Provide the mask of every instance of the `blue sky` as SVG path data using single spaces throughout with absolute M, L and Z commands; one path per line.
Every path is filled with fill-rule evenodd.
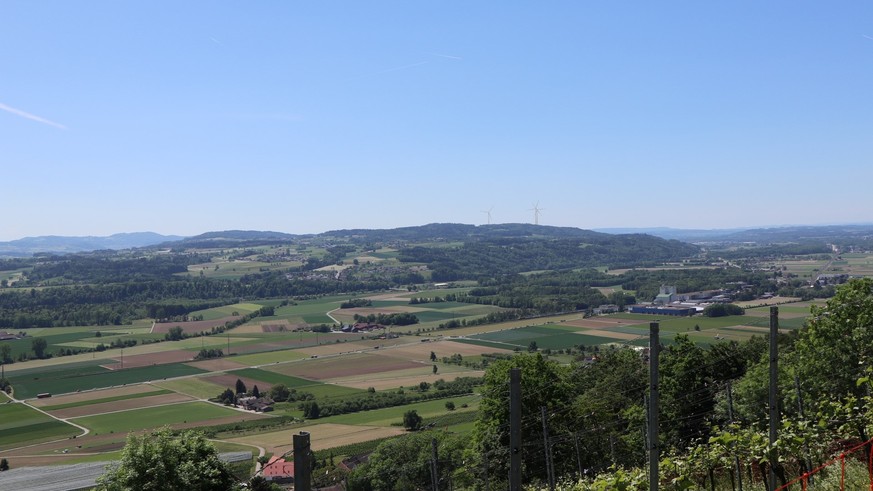
M 472 2 L 468 1 L 270 2 L 3 1 L 0 5 L 0 155 L 3 213 L 0 241 L 35 235 L 97 235 L 146 230 L 181 236 L 222 229 L 251 229 L 306 233 L 342 228 L 387 228 L 436 222 L 485 223 L 490 208 L 493 222 L 533 222 L 533 204 L 542 208 L 539 223 L 583 228 L 638 227 L 726 228 L 743 226 L 873 222 L 873 1 Z

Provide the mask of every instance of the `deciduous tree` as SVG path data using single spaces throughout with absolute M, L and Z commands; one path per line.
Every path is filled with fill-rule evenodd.
M 120 463 L 98 479 L 97 490 L 102 491 L 187 491 L 191 490 L 212 491 L 222 491 L 235 489 L 235 479 L 227 465 L 219 459 L 218 450 L 201 434 L 189 430 L 177 435 L 167 427 L 140 436 L 130 435 L 123 450 Z
M 36 357 L 40 359 L 44 358 L 45 354 L 45 351 L 47 347 L 47 341 L 40 337 L 35 337 L 32 341 L 32 349 Z

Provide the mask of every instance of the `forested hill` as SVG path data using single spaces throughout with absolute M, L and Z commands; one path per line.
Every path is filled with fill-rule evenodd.
M 253 247 L 263 245 L 286 244 L 306 236 L 296 235 L 271 231 L 257 231 L 229 230 L 223 231 L 209 232 L 177 241 L 158 244 L 162 247 L 187 248 L 197 249 L 204 248 Z
M 28 237 L 6 242 L 0 242 L 0 256 L 23 257 L 38 253 L 72 253 L 107 249 L 116 250 L 143 247 L 169 241 L 176 241 L 183 238 L 179 236 L 160 235 L 152 232 L 138 232 L 136 233 L 120 233 L 105 237 L 89 236 L 74 237 L 66 236 L 50 236 Z
M 157 241 L 164 237 L 154 234 L 149 248 L 187 250 L 287 245 L 297 243 L 322 244 L 330 250 L 354 246 L 365 249 L 386 246 L 398 249 L 404 262 L 423 262 L 451 277 L 458 276 L 448 271 L 460 268 L 476 275 L 510 273 L 534 270 L 605 266 L 613 267 L 650 265 L 692 256 L 698 252 L 697 246 L 643 234 L 613 235 L 575 228 L 524 224 L 469 225 L 465 224 L 436 223 L 419 226 L 384 229 L 361 229 L 339 230 L 310 235 L 296 235 L 279 232 L 234 230 L 210 232 L 174 241 Z M 94 243 L 93 249 L 121 249 L 125 243 L 116 240 L 111 247 L 107 242 L 82 242 L 73 249 L 56 251 L 62 253 L 87 251 L 86 244 Z M 58 237 L 57 244 L 76 238 Z M 134 244 L 126 247 L 140 247 L 145 244 Z
M 561 227 L 525 224 L 512 224 L 474 225 L 450 223 L 433 223 L 420 226 L 403 227 L 392 229 L 350 229 L 325 232 L 320 236 L 339 238 L 369 242 L 376 241 L 380 242 L 389 241 L 426 242 L 435 241 L 465 241 L 505 238 L 596 238 L 601 238 L 609 235 L 572 227 Z
M 466 278 L 477 278 L 539 270 L 561 270 L 577 268 L 606 266 L 612 268 L 656 265 L 668 261 L 688 258 L 699 251 L 696 246 L 675 241 L 670 241 L 646 235 L 627 235 L 621 236 L 599 234 L 588 238 L 560 238 L 556 239 L 512 238 L 471 241 L 456 247 L 435 247 L 415 246 L 401 249 L 400 261 L 428 263 L 434 281 L 448 281 Z

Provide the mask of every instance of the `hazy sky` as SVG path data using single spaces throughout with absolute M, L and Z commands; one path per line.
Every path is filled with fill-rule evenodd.
M 532 206 L 539 201 L 540 223 L 584 228 L 660 226 L 706 228 L 765 225 L 873 222 L 873 2 L 867 1 L 491 1 L 137 1 L 3 1 L 0 5 L 0 175 L 3 214 L 0 241 L 36 235 L 99 235 L 135 231 L 190 235 L 212 230 L 250 229 L 305 233 L 342 228 L 386 228 L 436 222 L 485 223 L 490 208 L 493 222 L 533 222 Z

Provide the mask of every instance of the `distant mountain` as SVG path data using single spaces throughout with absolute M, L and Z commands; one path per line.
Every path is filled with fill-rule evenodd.
M 767 243 L 802 242 L 820 241 L 825 242 L 837 242 L 847 239 L 870 238 L 873 234 L 873 225 L 862 225 L 795 226 L 765 228 L 737 231 L 714 239 L 721 241 Z
M 174 242 L 167 241 L 156 245 L 178 248 L 227 248 L 232 247 L 268 245 L 284 243 L 308 236 L 269 231 L 255 231 L 229 230 L 223 231 L 209 232 L 191 237 L 183 238 Z
M 642 233 L 668 239 L 672 239 L 688 242 L 712 242 L 735 243 L 751 242 L 761 244 L 809 242 L 838 242 L 847 239 L 873 237 L 873 224 L 851 224 L 849 225 L 789 226 L 758 228 L 711 229 L 680 229 L 660 227 L 650 228 L 602 228 L 595 231 L 614 234 Z
M 432 223 L 427 225 L 404 227 L 389 229 L 351 229 L 328 231 L 317 236 L 327 238 L 339 238 L 363 241 L 429 241 L 433 240 L 452 241 L 465 241 L 481 239 L 514 238 L 587 238 L 605 235 L 600 233 L 571 227 L 560 227 L 540 225 L 511 223 L 507 224 L 473 225 L 452 223 Z
M 163 242 L 176 241 L 185 238 L 180 236 L 164 235 L 151 232 L 135 232 L 114 234 L 106 237 L 88 236 L 75 237 L 71 236 L 50 236 L 28 237 L 6 242 L 0 242 L 0 256 L 22 257 L 40 253 L 71 253 L 110 249 L 117 250 L 149 246 Z
M 709 240 L 714 237 L 722 237 L 734 233 L 746 231 L 747 229 L 743 228 L 727 229 L 683 229 L 664 227 L 652 227 L 650 228 L 603 228 L 593 229 L 594 231 L 611 234 L 646 234 L 667 239 L 671 239 L 689 242 Z

